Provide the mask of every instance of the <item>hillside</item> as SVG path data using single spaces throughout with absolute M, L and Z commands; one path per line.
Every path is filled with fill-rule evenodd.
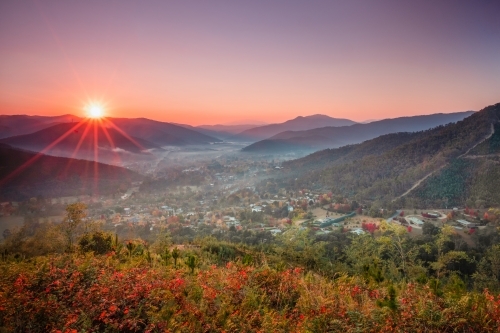
M 282 147 L 288 142 L 288 150 L 299 150 L 314 151 L 327 148 L 334 148 L 357 143 L 372 139 L 385 134 L 401 132 L 413 132 L 425 130 L 438 126 L 459 121 L 471 115 L 472 111 L 447 114 L 435 114 L 429 115 L 388 119 L 373 122 L 366 124 L 356 124 L 351 126 L 333 127 L 325 127 L 324 125 L 320 128 L 304 131 L 286 131 L 273 136 L 266 140 L 267 146 L 257 142 L 244 148 L 244 152 L 269 153 L 273 152 L 273 145 L 269 144 L 272 141 L 281 141 Z
M 469 152 L 468 157 L 471 158 L 476 156 L 480 156 L 496 154 L 500 154 L 500 124 L 496 123 L 493 128 L 494 132 L 492 136 L 480 144 L 475 147 Z
M 252 141 L 256 141 L 266 139 L 285 131 L 301 131 L 328 126 L 347 126 L 355 124 L 355 122 L 347 119 L 334 118 L 324 115 L 313 115 L 304 117 L 300 116 L 282 123 L 266 125 L 252 128 L 244 131 L 238 134 L 236 138 Z
M 204 125 L 196 126 L 196 129 L 203 129 L 231 134 L 237 134 L 250 129 L 261 126 L 263 125 L 253 124 L 249 124 L 229 125 L 217 124 L 215 125 Z
M 470 207 L 482 207 L 491 205 L 500 202 L 500 193 L 498 190 L 500 187 L 500 122 L 492 125 L 493 132 L 490 137 L 480 143 L 458 159 L 453 160 L 441 170 L 432 175 L 407 196 L 426 205 L 448 206 L 464 204 Z
M 67 114 L 69 115 L 53 116 L 39 116 L 17 115 L 0 115 L 0 139 L 14 136 L 32 133 L 60 123 L 76 122 L 81 120 L 81 118 Z
M 471 250 L 451 227 L 414 238 L 404 227 L 384 223 L 373 235 L 353 236 L 348 233 L 334 232 L 322 237 L 315 237 L 309 233 L 292 229 L 269 244 L 254 246 L 218 241 L 213 237 L 197 238 L 190 244 L 172 246 L 163 233 L 152 246 L 139 239 L 124 241 L 107 232 L 79 233 L 78 243 L 70 247 L 62 231 L 66 224 L 39 223 L 27 226 L 10 236 L 0 247 L 1 258 L 0 265 L 0 332 L 158 332 L 354 332 L 497 332 L 500 325 L 500 270 L 497 264 L 500 250 L 496 228 L 478 236 L 477 242 L 483 241 L 481 247 Z M 75 252 L 62 253 L 67 248 Z
M 198 132 L 195 128 L 187 125 L 180 125 L 152 120 L 144 118 L 107 118 L 113 123 L 122 130 L 131 135 L 146 140 L 159 146 L 168 146 L 191 145 L 208 144 L 214 142 L 220 142 L 220 139 Z
M 163 122 L 142 118 L 114 118 L 108 117 L 107 119 L 131 136 L 139 138 L 150 142 L 159 146 L 197 144 L 206 144 L 212 142 L 217 142 L 221 140 L 210 135 L 218 132 L 200 128 L 199 130 L 193 126 Z M 76 123 L 84 119 L 70 114 L 59 116 L 38 116 L 16 115 L 0 115 L 0 139 L 15 136 L 33 133 L 61 123 Z M 108 122 L 107 127 L 113 127 Z M 226 137 L 233 134 L 226 133 Z
M 498 156 L 489 158 L 485 156 L 485 158 L 475 159 L 463 158 L 454 160 L 441 170 L 432 175 L 424 181 L 409 194 L 404 200 L 412 200 L 426 207 L 440 207 L 465 206 L 482 208 L 497 205 L 500 201 L 500 165 L 500 159 Z
M 1 139 L 0 142 L 19 148 L 57 156 L 94 160 L 95 156 L 95 150 L 97 147 L 97 154 L 98 162 L 110 162 L 128 155 L 133 154 L 141 158 L 147 158 L 147 149 L 162 149 L 157 145 L 140 138 L 126 135 L 120 131 L 113 128 L 104 128 L 95 121 L 81 122 L 79 128 L 77 123 L 66 123 L 54 125 L 34 133 Z M 53 144 L 52 148 L 45 149 Z M 145 155 L 141 157 L 138 155 Z
M 238 134 L 246 130 L 261 126 L 263 124 L 247 124 L 223 125 L 219 124 L 215 125 L 209 125 L 191 126 L 179 124 L 179 125 L 187 128 L 192 129 L 198 132 L 227 141 L 243 141 L 247 139 L 238 135 Z
M 412 134 L 400 134 L 401 138 L 397 139 L 398 135 L 384 137 L 357 145 L 322 151 L 297 160 L 282 164 L 291 175 L 282 181 L 287 185 L 299 188 L 315 186 L 332 189 L 336 193 L 340 193 L 365 200 L 383 200 L 386 204 L 404 193 L 420 180 L 434 173 L 444 172 L 455 165 L 477 164 L 479 169 L 474 174 L 466 167 L 460 167 L 452 173 L 457 177 L 468 177 L 467 188 L 455 202 L 464 203 L 468 199 L 466 193 L 476 193 L 476 200 L 485 200 L 485 204 L 494 203 L 495 194 L 491 193 L 497 181 L 496 173 L 498 168 L 494 161 L 461 162 L 467 159 L 464 154 L 476 145 L 480 147 L 483 140 L 491 135 L 492 124 L 498 125 L 500 117 L 500 103 L 488 107 L 459 122 Z M 390 138 L 385 151 L 382 148 L 379 152 L 369 147 L 374 147 Z M 490 179 L 491 187 L 480 185 L 486 181 Z M 402 198 L 399 200 L 411 200 L 412 196 Z M 490 170 L 487 174 L 481 173 L 480 170 Z M 422 183 L 435 180 L 431 177 Z M 457 170 L 461 172 L 460 176 L 456 174 Z M 496 135 L 489 138 L 495 140 Z
M 383 135 L 374 139 L 368 140 L 359 144 L 349 145 L 338 148 L 322 150 L 311 154 L 305 157 L 290 161 L 285 162 L 286 166 L 294 170 L 300 170 L 304 172 L 321 169 L 333 164 L 339 164 L 357 160 L 367 156 L 376 155 L 380 155 L 403 144 L 426 135 L 424 130 L 419 132 L 405 132 Z M 271 143 L 281 141 L 279 140 L 271 141 Z
M 2 163 L 0 167 L 0 199 L 5 200 L 25 200 L 38 195 L 52 197 L 76 195 L 92 193 L 96 184 L 100 193 L 115 193 L 121 185 L 125 185 L 133 181 L 143 180 L 141 175 L 126 169 L 96 162 L 44 155 L 38 155 L 34 153 L 13 148 L 0 143 L 0 159 Z

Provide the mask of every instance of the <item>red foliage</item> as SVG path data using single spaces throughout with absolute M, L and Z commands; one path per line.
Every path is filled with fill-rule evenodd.
M 373 234 L 375 231 L 379 229 L 379 227 L 374 223 L 367 223 L 363 222 L 362 225 L 362 229 L 367 231 Z
M 257 268 L 230 262 L 224 267 L 210 266 L 193 276 L 186 271 L 164 268 L 136 267 L 120 268 L 115 258 L 102 256 L 101 258 L 55 260 L 45 266 L 20 273 L 15 268 L 0 279 L 0 326 L 4 331 L 33 332 L 216 332 L 331 332 L 335 331 L 402 332 L 496 332 L 500 327 L 500 296 L 493 295 L 487 290 L 470 298 L 468 302 L 457 303 L 437 296 L 426 285 L 408 284 L 400 287 L 396 297 L 397 311 L 382 310 L 379 302 L 387 299 L 387 288 L 373 289 L 362 282 L 341 278 L 332 283 L 322 277 L 304 278 L 302 269 L 297 267 L 280 272 L 269 268 Z M 429 324 L 428 313 L 439 313 L 443 319 Z
M 167 223 L 171 224 L 176 223 L 180 222 L 179 221 L 179 218 L 176 216 L 172 216 L 167 219 Z

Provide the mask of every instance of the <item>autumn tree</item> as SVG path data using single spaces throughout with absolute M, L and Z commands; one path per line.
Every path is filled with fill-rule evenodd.
M 84 226 L 84 220 L 87 216 L 86 212 L 87 206 L 83 203 L 76 203 L 66 206 L 66 216 L 61 224 L 61 228 L 66 238 L 67 244 L 67 251 L 72 252 L 75 239 L 77 234 L 81 232 Z
M 186 265 L 190 268 L 192 275 L 194 272 L 195 267 L 196 269 L 197 262 L 196 257 L 193 255 L 189 255 L 186 261 Z
M 394 267 L 396 271 L 402 275 L 403 279 L 408 279 L 410 271 L 418 271 L 416 263 L 416 259 L 418 252 L 418 248 L 411 240 L 408 236 L 408 232 L 406 228 L 392 224 L 386 224 L 386 230 L 383 236 L 380 237 L 376 240 L 380 247 L 379 248 L 380 254 L 384 257 L 389 258 L 387 265 Z
M 177 261 L 180 256 L 180 252 L 178 248 L 176 246 L 172 251 L 171 255 L 174 260 L 174 267 L 177 268 Z

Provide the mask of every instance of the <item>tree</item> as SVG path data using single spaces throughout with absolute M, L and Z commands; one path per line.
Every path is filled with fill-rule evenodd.
M 93 252 L 96 254 L 103 254 L 107 253 L 111 251 L 113 246 L 112 235 L 101 231 L 97 231 L 97 232 L 85 234 L 79 241 L 78 243 L 80 247 L 83 252 Z
M 435 226 L 430 222 L 425 221 L 422 227 L 422 233 L 425 235 L 429 235 L 433 236 L 438 234 L 439 232 L 439 228 Z
M 197 261 L 195 256 L 193 255 L 189 255 L 187 259 L 186 264 L 191 270 L 192 275 L 196 266 Z
M 377 239 L 377 243 L 381 245 L 380 251 L 383 256 L 391 259 L 389 262 L 394 265 L 402 275 L 404 279 L 408 278 L 410 269 L 416 265 L 416 259 L 418 252 L 418 248 L 411 240 L 408 236 L 408 232 L 405 227 L 384 223 L 386 231 L 383 236 Z
M 171 257 L 173 256 L 171 254 L 169 248 L 165 248 L 164 252 L 160 255 L 166 267 L 168 264 L 168 262 L 170 258 Z
M 479 291 L 487 288 L 492 291 L 496 291 L 500 290 L 500 245 L 493 245 L 486 251 L 485 255 L 481 260 L 478 265 L 477 272 L 473 275 L 476 287 Z
M 308 269 L 318 268 L 325 252 L 325 242 L 320 241 L 316 242 L 310 236 L 310 231 L 306 230 L 301 230 L 293 229 L 276 237 L 277 241 L 282 245 L 276 248 L 276 250 L 282 257 L 290 259 L 290 260 L 303 265 Z
M 437 280 L 439 279 L 445 274 L 453 270 L 448 267 L 455 263 L 467 263 L 471 261 L 466 252 L 460 251 L 446 251 L 449 243 L 452 241 L 452 237 L 455 233 L 454 228 L 446 224 L 441 230 L 441 232 L 437 235 L 435 243 L 437 248 L 437 261 L 430 264 L 432 268 L 436 273 Z
M 83 203 L 75 203 L 67 206 L 66 209 L 66 216 L 61 224 L 61 228 L 66 238 L 67 244 L 67 251 L 72 252 L 73 248 L 74 240 L 77 234 L 80 230 L 83 224 L 83 222 L 86 216 L 86 212 L 87 206 Z
M 177 268 L 177 260 L 180 256 L 180 252 L 176 246 L 172 251 L 172 257 L 174 260 L 174 267 Z
M 136 246 L 136 245 L 132 240 L 131 242 L 130 240 L 126 242 L 126 247 L 129 254 L 129 257 L 131 257 L 134 250 L 135 250 Z

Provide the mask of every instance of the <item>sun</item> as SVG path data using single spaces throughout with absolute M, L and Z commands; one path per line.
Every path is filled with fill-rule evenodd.
M 88 117 L 96 119 L 101 118 L 104 116 L 104 108 L 102 105 L 98 104 L 91 104 L 86 107 Z

